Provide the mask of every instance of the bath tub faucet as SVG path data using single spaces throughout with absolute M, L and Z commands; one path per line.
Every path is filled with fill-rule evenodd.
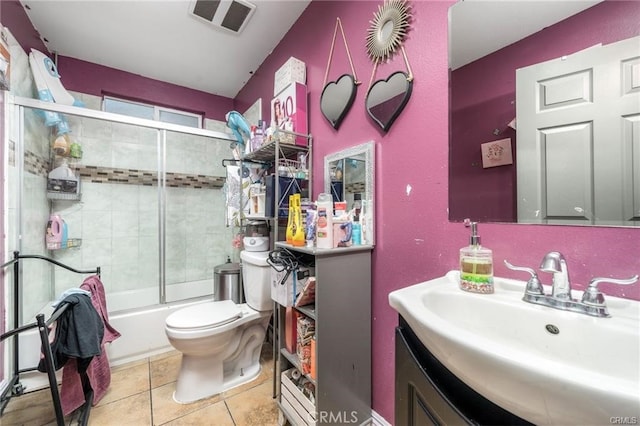
M 629 285 L 638 281 L 639 276 L 635 275 L 627 279 L 601 278 L 593 278 L 584 292 L 580 301 L 572 299 L 571 286 L 566 261 L 562 254 L 554 251 L 545 255 L 540 266 L 541 271 L 553 273 L 553 282 L 551 294 L 545 294 L 542 286 L 535 271 L 531 268 L 514 266 L 505 260 L 505 264 L 509 269 L 530 273 L 530 278 L 527 283 L 523 300 L 526 302 L 579 313 L 597 317 L 610 317 L 603 294 L 598 288 L 598 283 L 605 282 L 621 285 Z

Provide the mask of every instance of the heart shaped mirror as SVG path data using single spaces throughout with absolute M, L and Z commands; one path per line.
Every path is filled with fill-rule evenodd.
M 378 80 L 371 86 L 367 94 L 365 103 L 367 112 L 380 127 L 386 132 L 397 118 L 409 100 L 412 90 L 412 80 L 405 72 L 399 71 L 394 73 L 385 80 Z
M 355 99 L 357 87 L 353 76 L 344 73 L 337 81 L 327 83 L 321 95 L 320 106 L 322 113 L 335 129 L 338 129 L 345 116 L 350 109 Z

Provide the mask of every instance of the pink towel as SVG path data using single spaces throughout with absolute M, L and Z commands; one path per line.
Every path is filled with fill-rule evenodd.
M 105 394 L 110 384 L 111 379 L 109 362 L 105 348 L 105 343 L 110 343 L 122 335 L 109 324 L 104 287 L 98 276 L 94 275 L 86 278 L 80 288 L 91 292 L 91 302 L 103 320 L 104 326 L 104 335 L 101 347 L 101 354 L 94 357 L 89 365 L 87 372 L 89 382 L 94 393 L 93 398 L 93 405 L 97 404 Z M 86 402 L 80 376 L 78 372 L 76 359 L 72 358 L 64 365 L 60 395 L 62 408 L 64 415 L 68 415 Z

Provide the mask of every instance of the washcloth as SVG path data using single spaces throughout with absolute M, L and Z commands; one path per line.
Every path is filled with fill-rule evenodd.
M 96 275 L 86 278 L 80 288 L 91 291 L 91 302 L 101 318 L 104 325 L 104 332 L 100 355 L 94 356 L 86 371 L 89 382 L 86 387 L 90 387 L 93 391 L 93 405 L 97 404 L 104 396 L 109 388 L 111 377 L 110 367 L 105 345 L 112 342 L 121 335 L 109 322 L 104 287 L 99 277 Z M 64 366 L 60 395 L 63 412 L 66 416 L 85 403 L 85 392 L 80 374 L 82 367 L 75 359 L 70 359 Z

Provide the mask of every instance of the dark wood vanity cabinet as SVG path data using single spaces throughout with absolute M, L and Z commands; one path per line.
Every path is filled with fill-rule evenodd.
M 526 425 L 531 424 L 506 411 L 485 398 L 469 387 L 444 367 L 428 350 L 416 336 L 401 316 L 395 335 L 395 425 L 401 426 L 454 425 Z

